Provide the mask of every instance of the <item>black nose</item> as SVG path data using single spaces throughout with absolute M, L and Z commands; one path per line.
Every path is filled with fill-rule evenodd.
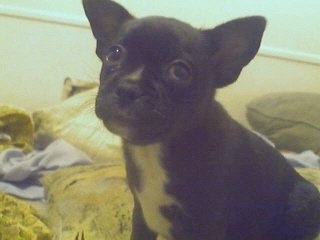
M 142 94 L 140 87 L 137 84 L 133 83 L 122 83 L 117 87 L 115 92 L 117 96 L 122 103 L 129 103 L 134 101 L 143 95 Z

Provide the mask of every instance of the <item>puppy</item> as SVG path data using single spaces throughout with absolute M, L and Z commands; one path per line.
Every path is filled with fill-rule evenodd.
M 232 83 L 236 80 L 244 66 L 248 64 L 258 51 L 266 22 L 264 18 L 257 16 L 233 20 L 212 29 L 198 30 L 185 23 L 171 18 L 157 17 L 135 18 L 124 8 L 113 1 L 101 0 L 83 0 L 84 8 L 97 42 L 96 52 L 102 63 L 99 90 L 96 99 L 96 114 L 108 129 L 122 138 L 129 185 L 134 197 L 132 240 L 154 240 L 159 235 L 171 240 L 307 240 L 315 238 L 320 229 L 320 199 L 318 190 L 294 171 L 279 153 L 254 134 L 244 128 L 232 119 L 213 97 L 216 89 Z

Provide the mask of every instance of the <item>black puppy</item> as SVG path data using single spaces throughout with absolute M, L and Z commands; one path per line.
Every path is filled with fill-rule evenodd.
M 198 30 L 178 20 L 160 17 L 134 18 L 122 7 L 115 2 L 104 0 L 83 0 L 84 8 L 97 42 L 96 52 L 103 64 L 100 77 L 100 86 L 96 101 L 96 114 L 110 131 L 122 137 L 127 169 L 128 181 L 135 199 L 132 240 L 151 240 L 161 235 L 171 240 L 304 240 L 313 239 L 319 231 L 320 221 L 320 198 L 317 189 L 294 171 L 280 154 L 254 134 L 245 129 L 227 115 L 219 103 L 212 99 L 216 88 L 228 85 L 236 80 L 243 67 L 249 63 L 258 50 L 265 25 L 265 19 L 261 17 L 251 17 L 234 20 L 209 30 Z

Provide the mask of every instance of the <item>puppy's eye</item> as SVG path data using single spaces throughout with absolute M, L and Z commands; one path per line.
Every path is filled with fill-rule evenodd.
M 168 80 L 173 81 L 177 83 L 188 84 L 190 84 L 192 80 L 192 70 L 191 65 L 187 62 L 183 60 L 174 60 L 170 65 L 168 68 L 167 72 L 167 76 Z
M 115 46 L 111 46 L 107 52 L 106 56 L 105 57 L 105 62 L 113 64 L 122 63 L 126 56 L 126 51 L 124 47 L 120 45 L 113 45 Z

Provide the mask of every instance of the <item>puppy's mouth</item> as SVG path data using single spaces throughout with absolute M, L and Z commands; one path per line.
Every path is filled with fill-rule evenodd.
M 116 118 L 120 120 L 131 121 L 135 122 L 136 121 L 140 122 L 141 121 L 149 121 L 154 120 L 152 121 L 163 119 L 161 120 L 168 119 L 166 115 L 162 113 L 162 110 L 160 110 L 159 103 L 157 104 L 151 96 L 143 95 L 138 98 L 130 101 L 119 98 L 113 98 L 112 108 L 109 108 L 112 115 Z
M 126 140 L 136 143 L 146 143 L 155 141 L 161 137 L 167 130 L 170 124 L 170 120 L 164 112 L 154 98 L 147 96 L 140 96 L 140 97 L 130 101 L 109 95 L 108 97 L 97 96 L 96 105 L 96 114 L 103 122 L 107 129 Z

